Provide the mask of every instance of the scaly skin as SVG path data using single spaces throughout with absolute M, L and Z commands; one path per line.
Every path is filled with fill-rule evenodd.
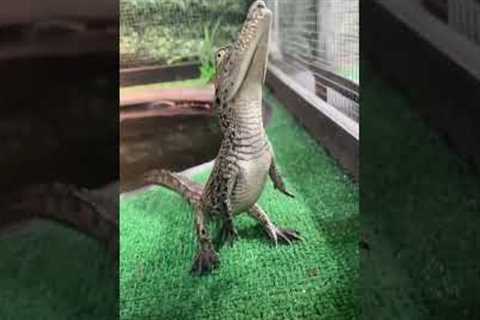
M 220 49 L 216 52 L 216 64 L 217 72 L 214 108 L 222 130 L 223 138 L 212 172 L 203 190 L 199 185 L 165 170 L 149 172 L 146 180 L 151 183 L 162 185 L 179 192 L 196 207 L 196 230 L 200 248 L 192 269 L 193 274 L 201 274 L 208 273 L 219 265 L 219 260 L 206 227 L 207 218 L 223 219 L 222 237 L 225 242 L 231 243 L 238 237 L 233 220 L 234 216 L 245 211 L 262 224 L 266 232 L 276 245 L 279 240 L 288 244 L 301 238 L 296 231 L 278 228 L 270 220 L 267 215 L 256 203 L 264 188 L 268 174 L 273 181 L 275 188 L 287 195 L 293 197 L 286 189 L 275 163 L 272 147 L 264 129 L 262 119 L 262 89 L 267 67 L 268 45 L 272 14 L 263 1 L 257 1 L 252 4 L 238 39 L 234 44 Z

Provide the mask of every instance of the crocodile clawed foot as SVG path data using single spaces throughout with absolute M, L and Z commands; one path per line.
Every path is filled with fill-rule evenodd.
M 218 257 L 214 249 L 210 248 L 206 249 L 202 249 L 195 260 L 191 272 L 195 275 L 202 275 L 210 273 L 213 270 L 218 267 L 219 263 Z
M 234 226 L 227 223 L 225 223 L 222 228 L 221 234 L 221 238 L 222 242 L 230 246 L 232 246 L 234 242 L 234 241 L 238 239 L 238 234 Z
M 302 240 L 301 236 L 300 235 L 297 231 L 289 229 L 282 229 L 275 226 L 270 226 L 272 227 L 268 228 L 267 232 L 270 238 L 274 243 L 276 246 L 280 240 L 281 244 L 282 243 L 289 245 L 293 244 L 294 241 Z

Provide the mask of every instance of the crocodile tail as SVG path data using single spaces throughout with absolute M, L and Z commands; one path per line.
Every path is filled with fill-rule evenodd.
M 197 205 L 200 203 L 202 195 L 202 186 L 199 184 L 187 178 L 174 173 L 167 170 L 153 170 L 148 172 L 145 176 L 145 182 L 151 184 L 158 185 L 162 186 L 179 193 L 181 195 L 192 205 Z
M 81 232 L 98 240 L 108 248 L 115 257 L 118 253 L 118 220 L 114 213 L 107 212 L 93 201 L 87 190 L 81 190 L 73 186 L 57 183 L 52 184 L 45 184 L 32 186 L 20 191 L 16 191 L 3 198 L 0 206 L 2 209 L 0 216 L 0 228 L 35 218 L 52 220 Z

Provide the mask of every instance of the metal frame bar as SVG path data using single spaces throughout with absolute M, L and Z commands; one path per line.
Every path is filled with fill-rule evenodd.
M 362 29 L 362 58 L 369 62 L 376 71 L 386 77 L 406 93 L 411 100 L 411 106 L 438 132 L 443 136 L 449 145 L 467 161 L 480 170 L 480 128 L 478 121 L 480 114 L 478 103 L 480 96 L 480 46 L 477 46 L 467 38 L 453 30 L 423 7 L 421 1 L 381 0 L 383 1 L 366 0 L 361 2 Z
M 359 180 L 359 124 L 335 108 L 331 106 L 314 94 L 303 88 L 285 74 L 277 67 L 269 65 L 266 81 L 266 85 L 272 92 L 285 106 L 318 142 L 327 149 L 330 153 L 351 176 L 355 180 Z

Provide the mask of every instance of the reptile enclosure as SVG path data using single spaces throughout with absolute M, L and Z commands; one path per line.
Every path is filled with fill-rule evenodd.
M 132 190 L 140 186 L 139 176 L 150 169 L 161 167 L 178 171 L 212 160 L 217 154 L 220 138 L 211 108 L 213 99 L 213 85 L 206 85 L 186 83 L 187 87 L 166 85 L 160 83 L 199 78 L 201 66 L 199 62 L 189 62 L 198 51 L 177 58 L 180 62 L 165 64 L 169 55 L 159 56 L 158 52 L 146 49 L 148 42 L 140 37 L 153 34 L 162 39 L 185 38 L 189 41 L 197 40 L 202 51 L 202 32 L 191 35 L 193 26 L 200 25 L 201 30 L 218 12 L 227 11 L 222 14 L 229 17 L 236 13 L 215 0 L 197 10 L 193 3 L 183 11 L 176 7 L 158 4 L 156 10 L 163 10 L 161 17 L 167 20 L 178 14 L 180 21 L 170 30 L 154 16 L 155 6 L 141 11 L 126 0 L 122 6 L 121 39 L 121 61 L 120 82 L 122 87 L 120 96 L 121 148 L 120 154 L 122 191 Z M 301 1 L 293 5 L 280 0 L 266 3 L 274 12 L 270 65 L 265 85 L 276 98 L 280 99 L 288 110 L 297 120 L 330 154 L 353 179 L 358 179 L 359 134 L 358 31 L 358 5 L 352 1 Z M 225 37 L 235 34 L 217 31 L 216 47 L 226 43 Z M 228 28 L 237 31 L 243 15 L 237 13 L 237 22 Z
M 122 192 L 120 204 L 121 246 L 120 314 L 123 319 L 203 319 L 226 318 L 245 319 L 316 318 L 326 314 L 332 319 L 354 317 L 356 313 L 355 283 L 358 261 L 357 243 L 358 187 L 354 181 L 358 178 L 359 64 L 358 39 L 358 1 L 266 1 L 274 16 L 271 38 L 271 51 L 263 98 L 263 120 L 287 186 L 297 195 L 293 201 L 275 191 L 268 182 L 259 203 L 276 223 L 298 229 L 307 240 L 297 246 L 274 249 L 267 242 L 261 228 L 246 217 L 240 217 L 236 223 L 240 237 L 233 248 L 220 248 L 221 268 L 211 277 L 195 279 L 189 273 L 195 247 L 192 209 L 177 195 L 160 187 L 143 187 L 142 174 L 149 170 L 164 168 L 175 171 L 204 184 L 220 145 L 221 137 L 212 109 L 214 88 L 208 77 L 215 48 L 222 47 L 236 38 L 251 1 L 211 1 L 156 2 L 121 2 L 120 151 Z

